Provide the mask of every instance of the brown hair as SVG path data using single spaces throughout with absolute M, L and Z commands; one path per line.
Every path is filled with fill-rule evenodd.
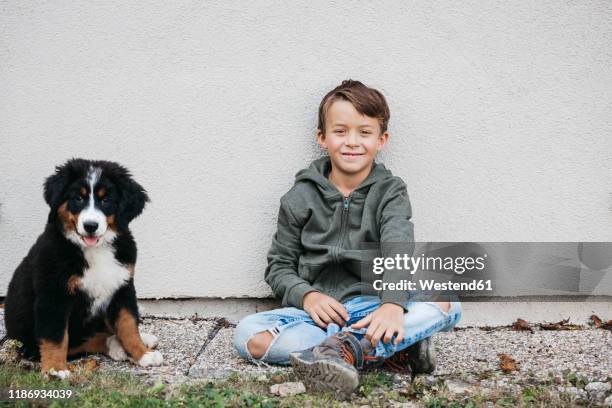
M 360 114 L 378 119 L 380 125 L 381 133 L 386 131 L 390 116 L 389 108 L 385 98 L 377 89 L 367 87 L 362 82 L 348 79 L 344 81 L 338 86 L 326 94 L 320 103 L 318 115 L 318 129 L 325 134 L 325 123 L 327 111 L 333 103 L 338 100 L 345 100 L 350 102 Z

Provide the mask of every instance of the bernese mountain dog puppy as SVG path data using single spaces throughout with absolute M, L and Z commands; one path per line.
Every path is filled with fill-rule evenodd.
M 87 353 L 103 353 L 116 360 L 130 359 L 140 366 L 160 365 L 164 360 L 160 352 L 152 350 L 158 344 L 155 336 L 139 333 L 138 325 L 139 317 L 134 282 L 134 275 L 137 252 L 136 244 L 128 226 L 130 222 L 141 213 L 149 199 L 143 187 L 133 180 L 128 170 L 115 162 L 73 159 L 58 167 L 55 173 L 47 178 L 44 184 L 44 199 L 51 208 L 45 229 L 16 270 L 10 282 L 5 303 L 5 321 L 7 337 L 21 341 L 24 358 L 40 359 L 42 372 L 62 378 L 68 377 L 67 357 Z

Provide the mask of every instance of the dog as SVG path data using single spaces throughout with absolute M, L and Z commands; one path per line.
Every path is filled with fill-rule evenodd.
M 128 224 L 141 213 L 149 199 L 143 187 L 132 179 L 130 172 L 124 167 L 115 162 L 72 159 L 56 168 L 55 172 L 44 181 L 44 198 L 50 209 L 45 229 L 15 271 L 9 285 L 5 302 L 5 321 L 7 338 L 15 339 L 22 343 L 21 352 L 25 358 L 40 359 L 42 373 L 62 378 L 68 377 L 67 358 L 87 353 L 103 353 L 115 360 L 130 360 L 141 366 L 155 366 L 163 363 L 162 353 L 154 350 L 158 342 L 155 336 L 138 333 L 139 316 L 134 281 L 137 248 Z

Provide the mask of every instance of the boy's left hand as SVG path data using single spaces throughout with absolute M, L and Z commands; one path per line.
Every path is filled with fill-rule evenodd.
M 382 338 L 384 343 L 388 343 L 392 338 L 394 334 L 397 334 L 394 344 L 396 345 L 404 339 L 404 330 L 403 326 L 404 318 L 404 309 L 398 305 L 390 303 L 383 304 L 375 311 L 351 326 L 354 330 L 368 327 L 365 337 L 370 341 L 374 348 Z

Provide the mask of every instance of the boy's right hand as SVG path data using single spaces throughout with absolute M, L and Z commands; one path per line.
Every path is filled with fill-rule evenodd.
M 306 294 L 303 299 L 303 308 L 311 317 L 316 324 L 321 328 L 326 329 L 329 323 L 335 323 L 342 327 L 346 325 L 346 323 L 349 319 L 348 313 L 342 304 L 333 298 L 320 292 L 313 291 Z

